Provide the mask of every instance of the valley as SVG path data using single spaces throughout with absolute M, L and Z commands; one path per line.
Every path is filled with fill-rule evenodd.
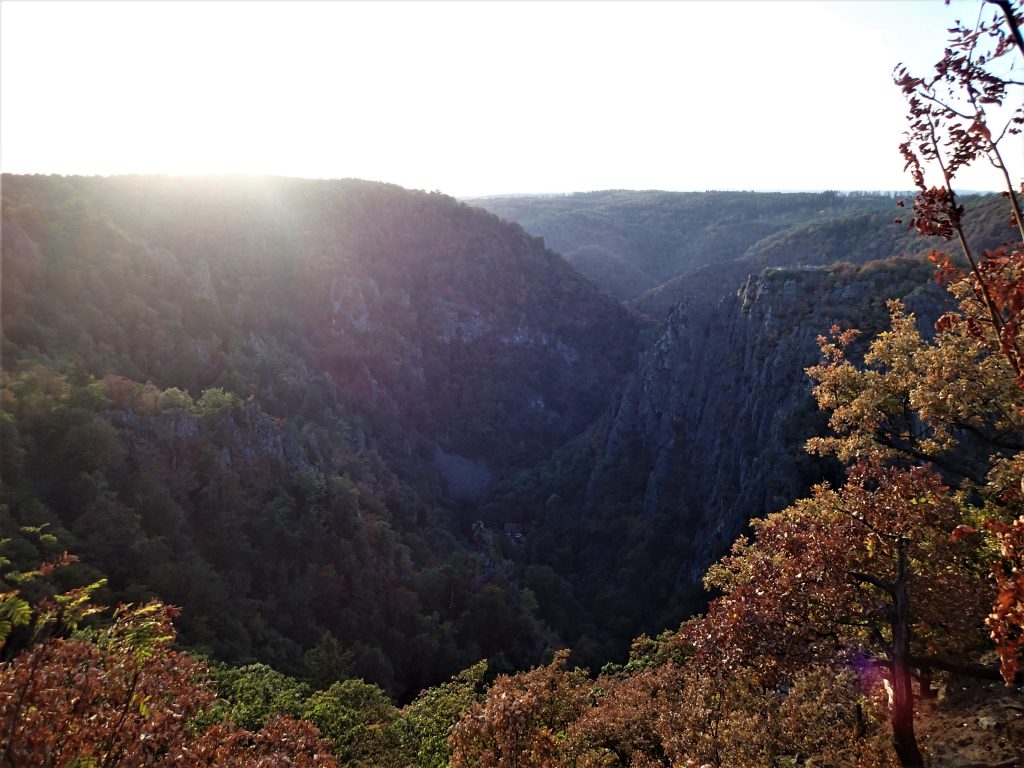
M 842 482 L 839 462 L 806 454 L 805 441 L 829 431 L 804 369 L 821 361 L 818 338 L 834 325 L 861 328 L 868 339 L 889 325 L 886 299 L 901 299 L 927 338 L 936 319 L 954 305 L 925 256 L 932 245 L 892 222 L 893 199 L 883 195 L 613 192 L 561 197 L 469 201 L 355 180 L 321 182 L 290 178 L 3 177 L 3 480 L 0 527 L 15 543 L 15 565 L 26 568 L 47 553 L 26 530 L 43 530 L 80 559 L 61 575 L 67 585 L 102 578 L 98 602 L 162 600 L 183 609 L 176 622 L 182 646 L 237 668 L 274 670 L 318 687 L 360 678 L 402 704 L 486 658 L 490 675 L 525 670 L 568 646 L 574 663 L 594 670 L 636 663 L 639 641 L 670 647 L 673 629 L 708 606 L 703 574 L 755 521 L 782 510 L 823 481 Z M 972 239 L 995 248 L 1000 238 L 997 197 L 970 198 Z
M 5 528 L 46 523 L 95 572 L 110 577 L 111 598 L 158 596 L 185 609 L 180 624 L 185 640 L 229 660 L 262 660 L 301 673 L 305 651 L 327 638 L 353 649 L 352 671 L 403 696 L 446 677 L 481 656 L 500 655 L 511 670 L 537 660 L 545 649 L 570 644 L 590 666 L 621 658 L 633 636 L 670 627 L 702 604 L 700 576 L 752 519 L 781 508 L 830 471 L 803 454 L 802 442 L 821 428 L 802 369 L 817 360 L 815 337 L 835 322 L 881 327 L 884 298 L 913 296 L 927 318 L 941 309 L 928 292 L 929 268 L 911 256 L 861 267 L 875 256 L 840 235 L 901 243 L 904 231 L 878 212 L 893 201 L 873 197 L 620 193 L 584 196 L 564 215 L 557 205 L 545 213 L 567 251 L 618 241 L 624 255 L 665 280 L 663 294 L 688 286 L 663 320 L 642 295 L 623 306 L 526 230 L 446 197 L 364 182 L 223 179 L 4 177 L 4 351 L 8 424 Z M 716 258 L 740 277 L 725 289 Z M 504 533 L 506 524 L 524 533 L 517 542 Z M 695 223 L 713 210 L 723 222 Z M 580 219 L 604 221 L 587 231 Z

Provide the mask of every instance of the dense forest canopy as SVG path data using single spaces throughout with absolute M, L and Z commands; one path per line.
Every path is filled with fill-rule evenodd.
M 885 317 L 880 296 L 906 296 L 927 280 L 927 268 L 911 260 L 863 270 L 847 264 L 818 272 L 768 273 L 745 293 L 694 317 L 679 315 L 662 330 L 613 301 L 520 228 L 441 196 L 363 182 L 231 179 L 9 177 L 4 178 L 5 501 L 10 535 L 21 525 L 49 525 L 93 577 L 108 577 L 106 601 L 159 598 L 184 608 L 177 624 L 186 643 L 223 659 L 268 662 L 290 673 L 308 674 L 308 653 L 324 642 L 340 642 L 350 671 L 404 697 L 486 655 L 509 671 L 564 643 L 591 665 L 622 657 L 636 633 L 670 627 L 703 601 L 698 575 L 750 518 L 807 489 L 817 470 L 789 468 L 815 424 L 797 412 L 808 407 L 809 389 L 798 372 L 815 360 L 814 334 L 835 321 Z M 685 395 L 649 377 L 688 364 L 664 353 L 666 339 L 689 331 L 710 335 L 745 333 L 751 338 L 738 381 L 763 392 L 764 428 L 778 434 L 778 460 L 750 477 L 747 440 L 703 403 L 733 349 L 710 343 Z M 683 478 L 708 475 L 689 457 L 657 447 L 683 428 L 687 451 L 721 440 L 715 460 L 734 468 L 711 489 Z M 705 412 L 704 425 L 635 422 L 624 413 L 677 410 L 672 398 L 691 401 Z M 738 511 L 713 535 L 697 525 L 725 502 Z M 761 362 L 770 358 L 785 380 L 764 380 Z M 661 394 L 652 402 L 631 402 L 638 389 Z M 720 403 L 728 411 L 739 387 Z
M 304 654 L 328 637 L 343 644 L 351 672 L 400 693 L 412 692 L 488 654 L 524 664 L 546 645 L 548 633 L 505 575 L 488 564 L 459 505 L 489 479 L 507 473 L 581 430 L 596 414 L 632 358 L 641 323 L 518 228 L 445 198 L 372 183 L 225 179 L 4 177 L 4 527 L 45 524 L 88 566 L 109 577 L 110 598 L 137 600 L 158 596 L 184 609 L 178 625 L 188 643 L 225 659 L 267 661 L 293 672 L 305 670 Z
M 889 195 L 843 195 L 836 192 L 808 193 L 700 192 L 684 193 L 616 190 L 556 196 L 492 197 L 473 201 L 505 218 L 520 223 L 529 231 L 542 235 L 547 243 L 598 282 L 597 270 L 615 270 L 642 277 L 644 285 L 634 292 L 612 283 L 611 293 L 627 300 L 702 265 L 731 261 L 742 256 L 751 245 L 795 225 L 862 214 L 891 212 L 893 198 Z
M 863 262 L 902 256 L 924 256 L 942 240 L 924 238 L 904 227 L 893 226 L 895 194 L 826 191 L 821 193 L 685 192 L 638 192 L 622 190 L 555 196 L 481 198 L 473 202 L 541 236 L 581 272 L 613 295 L 652 317 L 665 318 L 682 298 L 715 301 L 733 292 L 750 275 L 769 267 L 825 266 L 838 261 Z M 1003 238 L 1004 212 L 997 195 L 971 195 L 964 201 L 973 214 L 965 220 L 974 241 L 995 248 Z

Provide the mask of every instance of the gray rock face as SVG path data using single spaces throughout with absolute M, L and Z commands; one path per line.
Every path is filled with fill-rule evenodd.
M 301 475 L 315 471 L 299 441 L 285 431 L 277 420 L 267 415 L 256 402 L 243 403 L 238 413 L 223 413 L 216 417 L 213 423 L 204 426 L 199 417 L 185 409 L 173 408 L 152 416 L 139 416 L 129 411 L 112 411 L 107 415 L 111 422 L 123 430 L 121 435 L 130 451 L 144 444 L 171 446 L 178 441 L 187 445 L 201 441 L 210 429 L 215 429 L 221 433 L 226 443 L 221 449 L 219 456 L 225 467 L 237 463 L 253 465 L 265 462 L 292 475 Z
M 641 515 L 670 514 L 687 532 L 691 551 L 681 552 L 676 591 L 694 589 L 708 565 L 722 555 L 751 519 L 785 508 L 820 478 L 820 466 L 811 478 L 803 442 L 823 426 L 824 416 L 817 414 L 805 369 L 819 360 L 818 337 L 853 311 L 861 314 L 868 303 L 881 304 L 874 286 L 858 278 L 844 284 L 828 269 L 807 268 L 778 271 L 749 279 L 742 289 L 715 306 L 692 299 L 679 304 L 629 380 L 617 405 L 589 488 L 587 506 L 592 509 L 601 502 L 592 496 L 602 474 L 628 462 L 647 471 Z M 939 314 L 942 291 L 916 290 L 914 308 L 933 318 Z
M 370 314 L 367 303 L 367 297 L 372 303 L 380 304 L 380 290 L 376 282 L 371 278 L 348 277 L 338 276 L 330 284 L 331 328 L 337 332 L 343 323 L 351 329 L 364 333 L 370 329 Z

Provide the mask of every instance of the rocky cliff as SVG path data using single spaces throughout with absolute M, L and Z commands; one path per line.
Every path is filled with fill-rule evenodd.
M 867 338 L 887 324 L 886 298 L 902 296 L 927 326 L 947 300 L 944 291 L 929 282 L 932 267 L 920 259 L 894 259 L 862 265 L 771 269 L 750 277 L 739 291 L 716 303 L 694 299 L 680 303 L 668 317 L 605 416 L 584 439 L 511 487 L 488 510 L 494 523 L 513 518 L 525 522 L 527 560 L 545 563 L 569 582 L 595 623 L 564 629 L 576 648 L 608 641 L 602 652 L 634 635 L 636 626 L 651 632 L 674 624 L 701 605 L 701 576 L 709 564 L 722 556 L 751 520 L 787 506 L 822 479 L 838 478 L 839 465 L 806 455 L 804 442 L 827 429 L 826 417 L 817 410 L 805 369 L 819 360 L 818 336 L 835 324 L 860 327 Z
M 848 327 L 854 319 L 867 332 L 877 331 L 884 321 L 883 300 L 905 296 L 922 317 L 934 319 L 946 296 L 934 286 L 922 286 L 928 268 L 917 261 L 893 261 L 842 271 L 814 267 L 771 270 L 753 277 L 736 293 L 713 307 L 696 301 L 682 302 L 672 313 L 618 402 L 590 488 L 597 487 L 602 466 L 615 467 L 623 453 L 637 451 L 648 468 L 640 510 L 644 516 L 673 511 L 690 533 L 691 546 L 680 557 L 678 589 L 692 589 L 709 563 L 720 556 L 751 519 L 783 508 L 807 491 L 809 483 L 818 481 L 823 468 L 804 454 L 803 442 L 825 426 L 815 410 L 805 369 L 819 360 L 817 337 L 837 323 Z M 586 501 L 592 508 L 599 503 L 591 493 Z

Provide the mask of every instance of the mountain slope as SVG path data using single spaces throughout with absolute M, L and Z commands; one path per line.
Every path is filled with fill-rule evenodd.
M 609 191 L 569 195 L 485 198 L 475 202 L 541 236 L 586 275 L 618 299 L 651 318 L 665 319 L 680 300 L 717 302 L 743 285 L 748 276 L 769 267 L 825 266 L 840 261 L 859 263 L 896 256 L 917 256 L 945 247 L 939 238 L 925 239 L 896 222 L 902 212 L 893 197 L 884 194 L 711 192 L 693 193 Z M 999 245 L 1006 236 L 1000 198 L 994 195 L 966 197 L 972 238 L 986 249 Z
M 193 389 L 236 375 L 239 395 L 260 386 L 257 360 L 267 357 L 269 343 L 330 374 L 345 399 L 403 420 L 441 442 L 443 448 L 503 461 L 529 461 L 533 448 L 562 440 L 585 427 L 609 390 L 607 384 L 632 366 L 638 322 L 595 291 L 560 258 L 516 227 L 443 197 L 358 181 L 322 182 L 291 180 L 190 180 L 155 178 L 70 179 L 4 178 L 7 247 L 5 333 L 10 361 L 31 343 L 51 359 L 80 354 L 88 370 L 118 373 Z M 111 328 L 119 322 L 135 329 Z
M 615 190 L 558 196 L 498 197 L 472 201 L 501 216 L 521 224 L 528 232 L 544 237 L 547 244 L 562 253 L 582 272 L 620 299 L 632 299 L 678 276 L 706 266 L 712 270 L 742 256 L 751 246 L 774 234 L 803 223 L 861 213 L 894 211 L 894 203 L 890 197 L 861 195 L 847 196 L 834 193 L 672 192 Z M 736 280 L 737 285 L 746 277 L 745 273 Z
M 929 281 L 933 269 L 925 260 L 897 259 L 858 265 L 767 270 L 715 306 L 705 301 L 681 302 L 671 314 L 616 401 L 591 432 L 530 473 L 507 483 L 486 513 L 495 524 L 518 514 L 528 541 L 520 556 L 525 563 L 544 564 L 573 588 L 582 610 L 551 619 L 590 663 L 620 655 L 639 629 L 652 633 L 674 625 L 702 606 L 701 577 L 706 567 L 723 554 L 751 519 L 783 508 L 824 478 L 836 475 L 835 465 L 805 455 L 803 442 L 825 430 L 825 421 L 814 405 L 804 369 L 820 359 L 816 338 L 833 324 L 856 325 L 869 334 L 887 323 L 884 298 L 906 296 L 909 306 L 923 318 L 936 318 L 947 297 Z
M 153 593 L 181 605 L 184 640 L 225 658 L 265 660 L 297 673 L 309 673 L 305 651 L 318 644 L 346 649 L 334 666 L 403 693 L 443 677 L 487 654 L 510 667 L 529 663 L 553 637 L 515 586 L 477 547 L 459 504 L 511 469 L 532 464 L 591 423 L 634 362 L 642 323 L 519 227 L 440 195 L 351 180 L 3 177 L 3 477 L 0 528 L 48 523 L 86 566 L 111 577 L 110 599 L 141 599 Z
M 887 198 L 881 198 L 886 210 L 879 212 L 852 212 L 839 210 L 799 223 L 768 236 L 752 244 L 736 259 L 692 269 L 634 299 L 629 305 L 652 317 L 666 317 L 679 300 L 724 296 L 743 283 L 748 275 L 757 273 L 767 267 L 825 266 L 840 261 L 862 264 L 873 260 L 904 256 L 926 256 L 932 249 L 948 250 L 948 245 L 938 238 L 923 238 L 894 219 L 893 212 L 898 211 Z M 1000 198 L 994 195 L 967 198 L 966 205 L 971 214 L 968 218 L 970 237 L 983 248 L 997 247 L 1005 238 L 1006 233 Z
M 701 263 L 665 289 L 660 327 L 625 308 L 520 227 L 443 196 L 352 180 L 3 177 L 3 358 L 0 535 L 16 534 L 18 525 L 48 524 L 91 572 L 110 576 L 109 601 L 155 595 L 184 606 L 181 624 L 185 641 L 222 658 L 268 661 L 294 674 L 323 677 L 323 669 L 373 680 L 404 696 L 487 655 L 502 670 L 533 664 L 544 649 L 571 643 L 593 665 L 619 655 L 636 632 L 668 627 L 701 605 L 698 575 L 754 517 L 780 507 L 830 471 L 802 455 L 801 442 L 822 427 L 802 371 L 818 357 L 814 338 L 833 322 L 875 329 L 884 322 L 882 296 L 914 294 L 926 316 L 936 310 L 928 292 L 913 292 L 932 271 L 921 259 L 835 265 L 835 256 L 868 259 L 902 240 L 872 240 L 884 214 L 857 212 L 882 202 L 815 195 L 604 193 L 568 201 L 577 206 L 600 200 L 607 240 L 579 251 L 596 264 L 617 259 L 616 280 L 634 280 Z M 640 211 L 627 228 L 609 228 L 632 210 Z

